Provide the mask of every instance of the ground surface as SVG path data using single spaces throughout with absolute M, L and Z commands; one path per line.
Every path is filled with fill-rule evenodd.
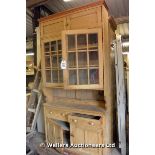
M 45 141 L 45 135 L 40 133 L 34 133 L 32 137 L 31 135 L 31 137 L 27 139 L 27 153 L 29 149 L 30 150 L 31 150 L 34 152 L 28 155 L 77 155 L 72 153 L 67 153 L 61 154 L 54 149 L 48 148 L 43 145 Z M 112 153 L 111 155 L 120 155 L 120 153 L 116 150 L 118 149 L 114 149 L 113 148 Z

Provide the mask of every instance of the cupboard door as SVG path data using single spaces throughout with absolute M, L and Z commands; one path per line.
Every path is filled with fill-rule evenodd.
M 59 18 L 57 19 L 49 20 L 45 22 L 42 22 L 41 25 L 41 37 L 42 39 L 49 38 L 56 38 L 56 37 L 58 38 L 59 37 L 60 39 L 61 35 L 61 31 L 65 30 L 66 28 L 66 18 Z
M 49 40 L 44 40 L 43 45 L 42 61 L 43 77 L 44 85 L 47 86 L 53 87 L 58 86 L 63 86 L 63 71 L 60 66 L 62 59 L 62 44 L 61 40 L 57 39 L 53 40 L 47 39 Z
M 46 135 L 47 133 L 47 141 L 51 143 L 62 143 L 63 132 L 62 131 L 61 127 L 54 123 L 51 118 L 47 118 L 46 122 L 47 128 Z
M 71 144 L 102 144 L 103 142 L 103 129 L 101 129 L 101 124 L 99 128 L 97 121 L 92 121 L 91 119 L 87 118 L 82 118 L 74 116 L 69 116 L 70 128 L 70 136 Z M 90 155 L 102 155 L 102 148 L 81 148 L 82 151 L 88 153 L 90 153 Z M 94 123 L 94 125 L 90 124 L 93 123 Z
M 68 21 L 69 26 L 68 26 L 70 30 L 80 29 L 95 28 L 102 26 L 101 25 L 101 7 L 95 7 L 87 9 L 86 9 L 72 14 L 67 17 L 69 22 Z
M 63 59 L 66 60 L 67 66 L 67 67 L 64 71 L 64 85 L 66 89 L 103 89 L 103 61 L 102 40 L 102 36 L 101 29 L 83 29 L 81 30 L 71 30 L 63 31 L 62 35 L 63 47 Z
M 55 144 L 57 143 L 62 144 L 64 143 L 63 136 L 63 132 L 62 128 L 53 121 L 52 120 L 51 118 L 46 118 L 46 141 L 49 143 Z M 63 148 L 56 148 L 59 152 L 63 152 Z

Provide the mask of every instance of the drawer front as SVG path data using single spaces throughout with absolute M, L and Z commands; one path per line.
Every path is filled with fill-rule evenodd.
M 68 121 L 68 112 L 60 111 L 61 110 L 56 110 L 48 108 L 45 109 L 46 114 L 45 115 L 49 118 L 57 119 L 60 120 L 64 121 Z
M 83 128 L 85 129 L 88 128 L 86 129 L 91 130 L 102 129 L 103 127 L 102 118 L 98 120 L 87 118 L 80 117 L 76 116 L 69 115 L 68 118 L 69 122 L 74 125 L 79 126 L 81 127 L 79 128 Z

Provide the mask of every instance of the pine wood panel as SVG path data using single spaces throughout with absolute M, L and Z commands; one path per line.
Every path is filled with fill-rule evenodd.
M 47 137 L 47 139 L 46 139 L 48 143 L 50 143 L 57 144 L 55 143 L 63 144 L 63 129 L 53 121 L 52 120 L 52 119 L 47 117 L 46 120 L 46 132 L 45 130 Z M 59 152 L 63 152 L 64 148 L 56 148 Z
M 76 13 L 72 14 L 68 16 L 69 24 L 69 29 L 73 30 L 74 29 L 83 29 L 88 28 L 86 29 L 91 28 L 96 28 L 101 26 L 101 16 L 98 15 L 101 15 L 101 7 L 94 7 L 96 8 L 92 8 Z
M 101 137 L 103 134 L 102 126 L 100 121 L 95 120 L 87 118 L 85 118 L 74 116 L 69 116 L 70 127 L 71 135 L 71 143 L 76 144 L 102 144 L 102 139 Z M 102 149 L 96 148 L 82 148 L 81 150 L 85 152 L 91 153 L 89 154 L 91 155 L 102 155 Z M 93 125 L 89 123 L 94 123 Z
M 52 20 L 46 21 L 48 22 L 41 23 L 41 36 L 42 40 L 44 38 L 52 38 L 61 37 L 61 31 L 66 29 L 66 18 L 57 18 L 59 19 Z
M 48 103 L 44 104 L 45 115 L 49 113 L 47 112 L 59 111 L 61 115 L 61 113 L 63 113 L 67 115 L 71 113 L 77 113 L 90 115 L 95 116 L 101 116 L 103 117 L 105 113 L 105 112 L 104 108 L 100 107 L 101 106 L 89 105 L 89 107 L 86 103 L 86 105 L 82 104 L 84 105 L 80 104 L 75 104 L 71 102 L 72 103 L 66 102 L 67 103 L 63 102 L 56 102 L 50 105 Z M 48 111 L 45 109 L 49 109 Z
M 70 100 L 68 99 L 74 99 L 78 101 L 79 100 L 84 101 L 82 102 L 89 101 L 103 101 L 103 105 L 104 103 L 104 91 L 90 90 L 65 90 L 62 88 L 56 88 L 50 89 L 52 88 L 45 88 L 45 86 L 43 90 L 44 96 L 46 96 L 46 101 L 47 103 L 51 103 L 58 98 L 66 100 L 66 99 Z M 75 100 L 74 103 L 76 104 Z
M 103 47 L 104 53 L 103 51 L 104 67 L 104 91 L 105 101 L 106 111 L 105 115 L 106 115 L 105 119 L 105 123 L 106 125 L 104 130 L 105 130 L 103 137 L 104 140 L 106 144 L 109 144 L 113 142 L 113 106 L 115 101 L 114 100 L 115 92 L 114 85 L 114 81 L 115 75 L 113 74 L 114 68 L 114 63 L 112 53 L 110 46 L 111 40 L 114 38 L 111 36 L 114 36 L 114 32 L 109 22 L 109 14 L 105 8 L 106 7 L 102 6 L 102 13 L 103 31 Z M 108 155 L 111 153 L 111 149 L 105 148 L 104 150 L 104 154 Z

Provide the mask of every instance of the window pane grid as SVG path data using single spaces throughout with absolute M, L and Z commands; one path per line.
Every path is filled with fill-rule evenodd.
M 68 61 L 67 59 L 68 65 L 69 79 L 69 84 L 74 85 L 75 83 L 78 85 L 87 84 L 85 85 L 92 84 L 99 84 L 99 66 L 98 47 L 98 34 L 96 33 L 87 33 L 79 34 L 81 33 L 77 34 L 74 34 L 68 35 L 67 43 L 70 47 L 67 47 L 67 53 Z M 76 81 L 72 81 L 74 80 L 69 76 L 71 76 L 75 78 L 76 76 Z M 70 42 L 71 38 L 73 39 L 72 42 Z M 75 47 L 73 48 L 69 48 L 71 47 Z M 71 83 L 70 80 L 71 80 L 72 80 Z M 68 38 L 71 37 L 70 39 Z M 74 45 L 71 44 L 73 43 Z
M 62 71 L 60 67 L 60 65 L 62 58 L 62 49 L 61 40 L 57 40 L 53 41 L 50 41 L 44 44 L 45 61 L 45 66 L 46 78 L 46 82 L 49 83 L 61 83 L 63 82 Z

